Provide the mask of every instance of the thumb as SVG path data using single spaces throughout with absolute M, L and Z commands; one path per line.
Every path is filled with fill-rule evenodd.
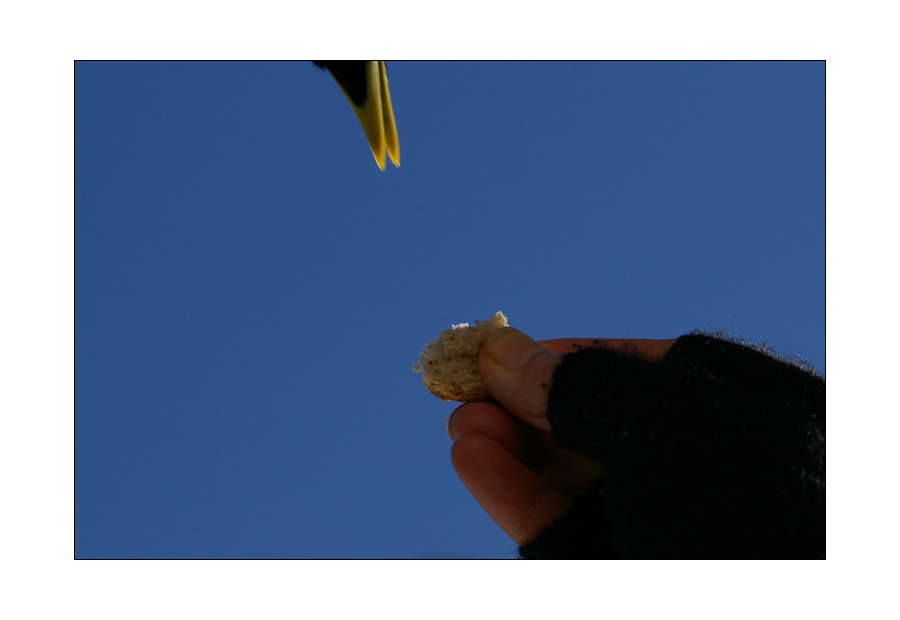
M 482 380 L 493 397 L 512 414 L 539 428 L 551 430 L 545 414 L 547 398 L 554 370 L 564 355 L 546 349 L 519 330 L 507 326 L 494 331 L 485 342 L 480 352 L 479 363 Z

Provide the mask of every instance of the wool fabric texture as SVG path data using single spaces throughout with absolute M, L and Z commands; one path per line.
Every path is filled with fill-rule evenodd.
M 600 462 L 604 472 L 599 484 L 534 541 L 519 548 L 520 558 L 825 558 L 825 380 L 807 367 L 774 357 L 761 350 L 712 335 L 695 333 L 680 337 L 660 362 L 599 348 L 584 348 L 566 355 L 555 372 L 548 396 L 547 417 L 557 444 Z

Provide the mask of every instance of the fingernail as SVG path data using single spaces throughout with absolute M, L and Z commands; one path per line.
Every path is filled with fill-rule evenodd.
M 483 349 L 495 363 L 506 369 L 513 370 L 521 368 L 531 359 L 542 350 L 542 347 L 524 333 L 514 328 L 506 327 L 494 331 L 485 342 Z
M 459 405 L 448 417 L 446 421 L 446 428 L 447 434 L 451 441 L 456 441 L 456 433 L 454 427 L 454 419 L 457 412 L 463 405 Z

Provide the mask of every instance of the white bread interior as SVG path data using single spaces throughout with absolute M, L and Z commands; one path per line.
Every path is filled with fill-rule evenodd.
M 434 395 L 446 401 L 450 400 L 466 402 L 492 400 L 481 378 L 478 362 L 480 348 L 492 331 L 509 325 L 502 312 L 497 312 L 492 318 L 482 321 L 476 321 L 476 325 L 470 326 L 466 323 L 454 325 L 448 330 L 443 331 L 423 348 L 418 361 L 413 367 L 413 371 L 422 373 L 422 383 Z

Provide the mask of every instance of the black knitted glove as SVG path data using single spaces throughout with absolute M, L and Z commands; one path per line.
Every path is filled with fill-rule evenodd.
M 586 348 L 566 356 L 556 370 L 548 399 L 547 416 L 558 444 L 600 462 L 605 476 L 593 492 L 577 501 L 571 510 L 518 553 L 525 558 L 824 558 L 825 548 L 825 381 L 810 370 L 769 356 L 752 348 L 699 333 L 681 337 L 660 363 L 603 349 Z

